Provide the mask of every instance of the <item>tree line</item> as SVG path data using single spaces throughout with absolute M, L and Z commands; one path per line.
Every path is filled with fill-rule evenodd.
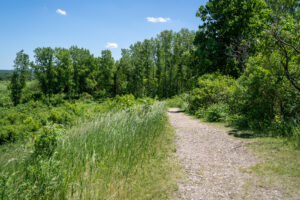
M 22 94 L 22 90 L 26 85 L 26 81 L 29 75 L 33 73 L 35 79 L 38 80 L 41 91 L 46 96 L 51 96 L 57 94 L 65 94 L 67 98 L 79 98 L 80 95 L 87 93 L 96 98 L 111 97 L 118 95 L 129 94 L 133 94 L 137 97 L 155 97 L 164 98 L 173 96 L 189 89 L 192 87 L 192 78 L 196 75 L 196 71 L 193 67 L 194 42 L 195 32 L 183 28 L 180 32 L 166 31 L 161 32 L 156 38 L 147 39 L 142 42 L 138 42 L 130 46 L 130 49 L 122 49 L 122 56 L 120 60 L 115 61 L 110 50 L 103 50 L 100 57 L 95 57 L 89 50 L 75 46 L 68 49 L 64 48 L 52 48 L 48 47 L 38 48 L 34 49 L 34 61 L 30 62 L 29 57 L 23 50 L 17 53 L 14 63 L 14 72 L 11 78 L 10 90 L 12 99 L 15 105 L 19 104 Z
M 0 81 L 6 81 L 10 80 L 11 76 L 11 75 L 13 72 L 13 70 L 0 70 Z

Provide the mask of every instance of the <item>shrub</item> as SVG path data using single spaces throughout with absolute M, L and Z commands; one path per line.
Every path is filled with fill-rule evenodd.
M 214 104 L 210 106 L 204 111 L 204 116 L 207 121 L 212 122 L 216 122 L 225 121 L 228 114 L 228 105 L 222 104 Z
M 26 124 L 26 133 L 27 131 L 32 132 L 37 131 L 40 127 L 39 123 L 31 117 L 27 117 L 23 122 L 25 126 Z
M 228 76 L 223 76 L 219 74 L 207 74 L 202 76 L 201 76 L 198 81 L 198 88 L 195 89 L 191 91 L 188 97 L 188 111 L 193 114 L 200 108 L 204 108 L 205 109 L 209 107 L 211 105 L 221 103 L 225 104 L 228 103 L 231 96 L 233 92 L 234 79 Z
M 53 154 L 55 149 L 57 145 L 58 139 L 60 135 L 58 130 L 56 126 L 52 125 L 48 125 L 48 126 L 43 127 L 39 134 L 35 135 L 33 140 L 34 152 L 34 157 L 45 157 L 43 156 L 49 157 Z
M 195 113 L 194 115 L 198 118 L 204 118 L 205 114 L 205 109 L 201 108 L 199 108 Z
M 51 109 L 50 115 L 48 119 L 48 120 L 53 122 L 54 123 L 69 125 L 70 125 L 73 120 L 74 120 L 74 116 L 73 116 L 69 113 L 66 111 L 62 109 L 53 109 L 52 111 Z

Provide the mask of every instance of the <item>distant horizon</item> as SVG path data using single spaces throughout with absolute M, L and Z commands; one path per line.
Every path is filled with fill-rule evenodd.
M 54 47 L 68 48 L 72 46 L 76 46 L 87 49 L 96 57 L 100 56 L 102 50 L 110 49 L 115 60 L 119 60 L 121 56 L 121 49 L 128 49 L 131 44 L 146 39 L 157 36 L 161 31 L 165 30 L 180 31 L 183 27 L 196 32 L 201 21 L 196 15 L 197 9 L 202 5 L 206 3 L 206 0 L 179 0 L 175 3 L 170 0 L 162 1 L 154 0 L 150 2 L 141 2 L 137 0 L 128 0 L 124 1 L 118 0 L 107 2 L 101 2 L 94 0 L 88 0 L 83 3 L 78 0 L 46 0 L 42 2 L 36 1 L 26 2 L 19 0 L 12 0 L 8 2 L 0 2 L 3 12 L 0 13 L 1 18 L 6 20 L 0 22 L 0 26 L 3 30 L 1 34 L 0 43 L 0 70 L 12 70 L 16 53 L 22 49 L 30 56 L 30 60 L 33 61 L 33 49 L 40 47 Z

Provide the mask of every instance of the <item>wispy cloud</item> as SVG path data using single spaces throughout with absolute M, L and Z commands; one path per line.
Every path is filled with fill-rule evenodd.
M 67 12 L 65 10 L 57 9 L 56 12 L 57 13 L 61 15 L 66 16 L 67 14 Z
M 107 42 L 106 47 L 107 48 L 118 48 L 118 44 L 116 43 Z
M 156 17 L 158 18 L 152 17 L 148 17 L 146 18 L 148 22 L 157 23 L 165 23 L 171 21 L 171 19 L 170 18 Z

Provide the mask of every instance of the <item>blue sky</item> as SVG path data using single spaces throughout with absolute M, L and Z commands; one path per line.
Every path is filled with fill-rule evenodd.
M 33 50 L 37 47 L 63 47 L 68 48 L 73 45 L 89 49 L 95 56 L 99 56 L 102 50 L 110 48 L 116 60 L 120 58 L 121 48 L 127 48 L 134 43 L 155 36 L 163 30 L 172 30 L 177 31 L 183 28 L 187 28 L 191 30 L 197 30 L 201 20 L 195 16 L 197 10 L 201 5 L 205 4 L 206 0 L 104 0 L 0 0 L 0 69 L 12 69 L 13 65 L 13 61 L 17 52 L 22 49 L 33 59 Z

